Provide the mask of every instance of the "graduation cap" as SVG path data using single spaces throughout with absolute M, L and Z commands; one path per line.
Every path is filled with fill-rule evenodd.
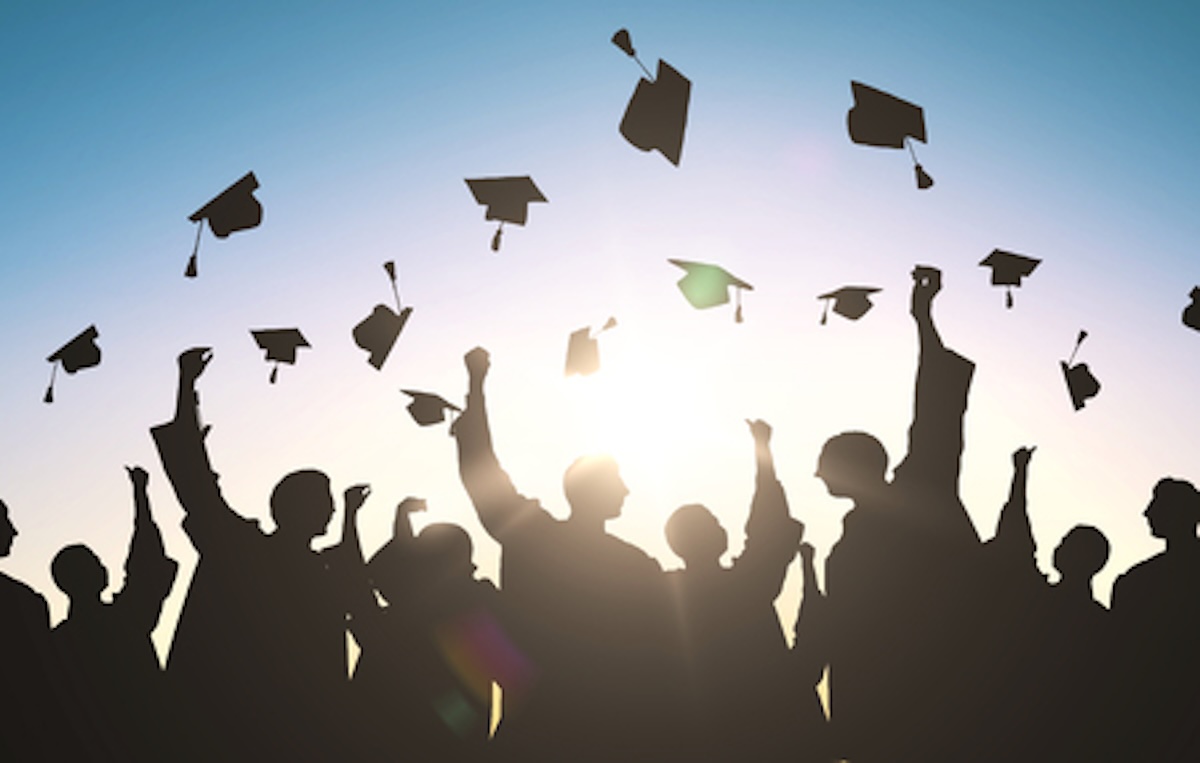
M 298 329 L 294 328 L 283 329 L 251 330 L 252 335 L 259 347 L 265 351 L 265 357 L 267 361 L 274 361 L 275 364 L 268 379 L 273 385 L 276 381 L 279 363 L 295 364 L 298 347 L 312 347 Z
M 600 333 L 618 325 L 615 318 L 610 317 L 598 332 L 593 335 L 590 327 L 585 327 L 575 331 L 570 335 L 565 366 L 565 375 L 569 376 L 575 374 L 585 376 L 596 372 L 600 368 L 599 348 L 596 336 Z
M 429 426 L 444 421 L 446 417 L 446 411 L 450 410 L 461 413 L 462 409 L 436 394 L 410 390 L 400 390 L 405 394 L 410 396 L 413 401 L 406 407 L 414 420 L 421 426 Z
M 876 287 L 854 286 L 848 286 L 817 296 L 821 300 L 825 300 L 825 308 L 820 321 L 822 325 L 826 324 L 831 301 L 833 311 L 837 314 L 851 320 L 857 320 L 874 306 L 868 296 L 882 290 Z
M 735 322 L 742 322 L 741 299 L 741 289 L 753 290 L 753 286 L 733 275 L 720 266 L 677 259 L 667 259 L 670 263 L 684 269 L 686 274 L 678 283 L 679 288 L 692 306 L 701 309 L 708 308 L 727 303 L 729 299 L 728 289 L 732 286 L 736 291 L 736 301 Z
M 96 342 L 98 335 L 97 328 L 93 324 L 48 357 L 47 361 L 53 363 L 51 379 L 43 399 L 45 403 L 53 403 L 53 388 L 57 369 L 60 364 L 67 373 L 72 374 L 81 369 L 88 368 L 98 365 L 101 359 L 101 351 Z
M 691 82 L 663 60 L 658 61 L 657 77 L 653 77 L 637 56 L 627 29 L 621 29 L 611 38 L 614 44 L 637 62 L 646 76 L 640 79 L 630 100 L 619 127 L 620 133 L 633 145 L 643 151 L 657 150 L 674 165 L 679 165 L 687 119 Z
M 992 268 L 991 285 L 1006 286 L 1006 307 L 1011 308 L 1013 303 L 1011 287 L 1019 287 L 1024 277 L 1030 275 L 1036 268 L 1040 264 L 1041 260 L 999 249 L 995 249 L 978 264 Z
M 913 139 L 926 143 L 926 133 L 922 108 L 885 92 L 853 80 L 851 84 L 854 105 L 846 115 L 851 140 L 858 144 L 899 149 L 907 146 L 913 161 L 918 189 L 927 189 L 935 183 L 923 169 L 917 159 L 912 143 Z
M 1192 301 L 1190 305 L 1182 312 L 1183 324 L 1197 330 L 1200 330 L 1200 285 L 1192 289 L 1189 296 Z
M 1075 347 L 1068 361 L 1060 361 L 1060 365 L 1064 375 L 1072 402 L 1076 411 L 1085 407 L 1085 401 L 1096 396 L 1101 388 L 1100 383 L 1084 363 L 1072 365 L 1075 355 L 1083 341 L 1087 338 L 1088 333 L 1082 329 L 1078 335 Z
M 208 220 L 210 230 L 217 237 L 223 239 L 227 237 L 233 232 L 253 228 L 261 223 L 263 211 L 261 205 L 253 195 L 253 191 L 258 188 L 259 184 L 253 172 L 249 172 L 190 216 L 188 220 L 198 223 L 194 247 L 185 272 L 185 277 L 194 278 L 197 274 L 197 257 L 204 220 Z
M 368 363 L 378 370 L 382 367 L 393 347 L 400 333 L 412 312 L 412 307 L 402 307 L 398 290 L 394 262 L 388 260 L 383 266 L 390 280 L 396 303 L 396 312 L 384 304 L 377 304 L 371 314 L 355 326 L 352 332 L 353 339 L 358 346 L 369 353 Z
M 526 222 L 528 204 L 532 202 L 548 202 L 529 176 L 512 176 L 491 178 L 469 179 L 465 180 L 478 204 L 486 206 L 485 219 L 501 221 L 492 239 L 491 246 L 493 251 L 499 251 L 504 222 L 522 225 Z

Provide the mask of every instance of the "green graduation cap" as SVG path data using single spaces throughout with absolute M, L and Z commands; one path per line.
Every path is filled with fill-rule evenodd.
M 717 265 L 677 259 L 668 259 L 668 262 L 685 270 L 685 275 L 677 284 L 692 307 L 703 309 L 729 303 L 729 290 L 732 286 L 736 291 L 736 301 L 735 322 L 742 322 L 741 290 L 753 290 L 753 286 Z

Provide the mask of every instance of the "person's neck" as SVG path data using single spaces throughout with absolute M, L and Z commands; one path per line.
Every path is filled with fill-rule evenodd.
M 273 536 L 277 540 L 279 544 L 293 551 L 304 551 L 311 552 L 314 538 L 308 537 L 301 533 L 290 532 L 281 527 L 277 529 Z
M 1191 554 L 1200 552 L 1200 537 L 1197 537 L 1194 532 L 1190 535 L 1179 534 L 1178 536 L 1165 538 L 1167 553 L 1184 554 Z
M 606 519 L 600 516 L 579 513 L 573 512 L 568 519 L 568 525 L 578 531 L 593 534 L 605 534 L 605 529 Z
M 1057 587 L 1070 595 L 1074 598 L 1083 598 L 1092 599 L 1093 595 L 1091 578 L 1085 577 L 1077 577 L 1063 576 L 1058 583 Z
M 72 598 L 69 605 L 68 618 L 77 617 L 81 617 L 86 618 L 100 611 L 105 605 L 98 596 L 95 598 Z
M 719 573 L 722 569 L 719 558 L 715 558 L 695 560 L 689 561 L 685 560 L 685 570 L 690 574 L 706 577 Z

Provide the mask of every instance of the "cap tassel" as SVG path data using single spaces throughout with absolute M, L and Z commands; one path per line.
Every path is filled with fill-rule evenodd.
M 822 315 L 820 322 L 821 325 L 826 325 L 830 302 L 828 299 L 824 301 L 824 307 Z
M 184 274 L 188 278 L 195 278 L 198 272 L 197 265 L 197 257 L 199 244 L 202 231 L 202 222 L 197 225 L 197 233 L 193 249 Z
M 925 172 L 920 164 L 916 164 L 914 168 L 916 177 L 917 187 L 922 190 L 932 187 L 934 184 L 933 178 Z
M 1011 287 L 1006 288 L 1006 307 L 1010 310 L 1013 306 L 1013 297 Z
M 492 251 L 497 252 L 499 251 L 501 243 L 501 239 L 503 231 L 503 222 L 501 222 L 498 227 L 491 241 L 491 247 Z
M 402 305 L 398 291 L 396 271 L 393 261 L 386 261 L 383 266 L 389 277 L 396 302 L 398 313 L 403 311 Z
M 273 367 L 269 377 L 269 382 L 272 384 L 276 384 L 279 367 L 279 365 L 277 362 Z
M 49 404 L 54 402 L 53 389 L 56 373 L 58 366 L 56 362 L 52 367 L 52 373 L 50 382 L 43 398 L 43 402 Z
M 910 139 L 906 136 L 904 141 L 907 148 L 908 148 L 914 164 L 914 170 L 917 187 L 922 190 L 927 189 L 933 186 L 934 182 L 931 176 L 926 173 L 918 160 Z
M 622 50 L 627 55 L 635 60 L 645 73 L 648 80 L 654 82 L 653 76 L 637 56 L 636 51 L 632 44 L 630 35 L 627 29 L 622 28 L 615 33 L 611 39 L 612 43 Z
M 738 323 L 743 323 L 743 318 L 741 300 L 741 289 L 736 289 L 736 299 L 735 322 Z
M 1087 330 L 1081 330 L 1078 335 L 1074 348 L 1067 362 L 1067 366 L 1073 365 L 1074 358 L 1078 351 L 1083 341 L 1087 338 L 1088 334 Z

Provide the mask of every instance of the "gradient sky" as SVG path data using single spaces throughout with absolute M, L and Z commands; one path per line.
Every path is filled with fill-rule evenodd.
M 0 7 L 0 311 L 0 422 L 0 493 L 22 535 L 2 568 L 45 593 L 56 621 L 66 608 L 47 571 L 54 552 L 72 541 L 92 544 L 118 580 L 133 516 L 123 464 L 144 463 L 169 552 L 190 572 L 195 559 L 147 430 L 172 415 L 176 354 L 196 344 L 215 348 L 200 388 L 212 456 L 230 504 L 267 525 L 266 496 L 283 473 L 310 465 L 329 472 L 338 490 L 359 481 L 375 487 L 361 520 L 368 553 L 387 539 L 393 506 L 407 494 L 429 499 L 428 521 L 459 521 L 473 533 L 482 572 L 495 578 L 497 550 L 473 517 L 444 427 L 420 429 L 407 416 L 402 386 L 462 397 L 464 351 L 481 344 L 492 352 L 491 402 L 497 451 L 519 488 L 562 516 L 561 472 L 578 454 L 605 450 L 617 456 L 633 493 L 612 530 L 676 567 L 661 532 L 667 515 L 682 503 L 704 502 L 722 518 L 737 547 L 753 484 L 748 416 L 772 422 L 781 478 L 820 555 L 836 541 L 847 504 L 830 498 L 812 474 L 821 443 L 843 429 L 870 430 L 901 458 L 911 409 L 916 333 L 907 314 L 909 271 L 918 262 L 942 267 L 945 285 L 934 311 L 947 343 L 979 363 L 968 417 L 962 493 L 981 535 L 990 537 L 1006 493 L 1013 449 L 1036 444 L 1029 504 L 1043 570 L 1061 534 L 1078 522 L 1100 526 L 1114 546 L 1096 592 L 1106 602 L 1113 576 L 1158 550 L 1141 516 L 1155 481 L 1166 474 L 1195 480 L 1200 336 L 1179 321 L 1200 275 L 1196 184 L 1200 13 L 1194 3 L 883 2 L 323 3 L 77 3 L 15 1 Z M 681 167 L 628 145 L 616 128 L 641 71 L 608 41 L 625 26 L 645 63 L 664 58 L 694 82 Z M 917 151 L 937 186 L 918 193 L 904 153 L 853 145 L 845 132 L 853 78 L 923 105 L 930 140 Z M 259 177 L 264 224 L 220 242 L 204 233 L 198 280 L 181 277 L 195 231 L 186 216 L 250 169 Z M 550 202 L 532 207 L 526 227 L 508 227 L 500 254 L 464 177 L 531 174 Z M 753 284 L 739 325 L 728 308 L 696 312 L 681 298 L 668 257 L 718 262 Z M 387 366 L 376 372 L 350 339 L 350 328 L 391 295 L 381 262 L 396 261 L 403 299 L 416 310 Z M 94 322 L 104 354 L 100 367 L 58 377 L 56 403 L 42 404 L 50 352 Z M 602 336 L 603 371 L 591 378 L 562 378 L 568 333 L 613 315 L 621 325 Z M 272 384 L 248 329 L 299 326 L 313 345 Z M 1009 309 L 978 262 L 996 247 L 1044 259 Z M 856 282 L 884 288 L 867 317 L 820 326 L 817 294 Z M 1104 386 L 1083 411 L 1072 410 L 1059 370 L 1081 328 L 1091 332 L 1080 353 Z M 187 585 L 178 583 L 157 639 L 165 645 Z M 798 589 L 793 579 L 779 605 L 790 630 Z

